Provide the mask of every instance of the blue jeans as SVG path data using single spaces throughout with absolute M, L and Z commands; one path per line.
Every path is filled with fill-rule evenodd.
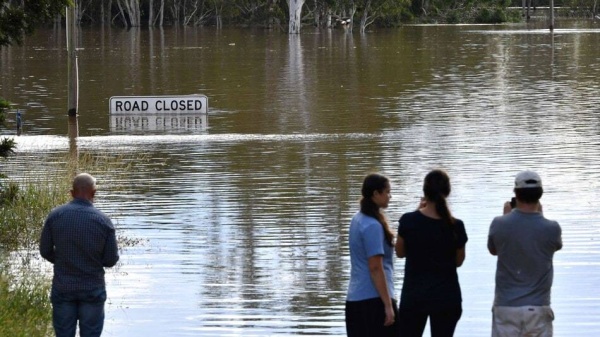
M 57 337 L 75 337 L 76 331 L 77 321 L 79 321 L 80 337 L 97 337 L 101 335 L 103 329 L 104 319 L 104 304 L 106 300 L 106 292 L 105 287 L 91 291 L 87 291 L 62 293 L 52 289 L 51 294 L 51 300 L 53 307 L 53 325 Z

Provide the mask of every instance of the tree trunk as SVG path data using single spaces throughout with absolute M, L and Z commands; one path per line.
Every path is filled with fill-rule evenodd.
M 348 17 L 349 17 L 350 21 L 346 29 L 347 32 L 352 33 L 353 29 L 354 21 L 354 16 L 357 10 L 356 6 L 353 2 L 351 11 Z
M 124 26 L 125 26 L 129 27 L 130 25 L 128 21 L 124 11 L 120 0 L 117 0 L 117 5 L 119 9 L 120 16 L 123 22 Z
M 363 14 L 361 18 L 360 27 L 360 33 L 363 34 L 365 33 L 366 28 L 368 19 L 368 15 L 371 3 L 371 2 L 372 1 L 368 0 L 365 3 L 365 8 L 364 6 Z
M 103 23 L 105 23 L 110 24 L 111 22 L 112 17 L 111 16 L 112 0 L 109 0 L 105 11 L 104 2 L 101 3 L 101 5 L 105 14 L 102 19 Z
M 303 5 L 305 0 L 288 0 L 289 10 L 289 29 L 288 34 L 299 34 L 301 29 L 301 18 L 302 20 L 301 14 Z
M 161 27 L 163 26 L 164 16 L 164 0 L 161 0 L 161 2 L 159 14 L 159 24 L 157 24 Z
M 141 25 L 140 5 L 139 0 L 129 0 L 129 13 L 132 26 L 136 27 L 141 26 Z
M 141 25 L 140 20 L 141 22 L 140 13 L 139 0 L 118 0 L 118 5 L 122 15 L 127 14 L 126 19 L 127 17 L 127 25 L 130 27 L 137 27 Z M 121 1 L 124 1 L 122 6 Z
M 220 1 L 217 3 L 215 3 L 215 10 L 216 28 L 218 29 L 222 29 L 222 14 L 224 5 L 224 1 Z
M 153 4 L 153 0 L 149 0 L 148 10 L 149 12 L 148 26 L 153 26 L 154 16 Z

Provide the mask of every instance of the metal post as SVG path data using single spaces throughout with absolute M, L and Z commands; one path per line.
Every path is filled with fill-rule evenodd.
M 76 42 L 77 43 L 75 16 L 75 6 L 71 7 L 67 7 L 66 26 L 67 24 L 67 41 L 68 63 L 68 116 L 77 116 L 78 102 L 78 75 L 77 52 Z
M 78 130 L 78 96 L 79 92 L 78 81 L 77 44 L 76 13 L 77 1 L 74 1 L 74 5 L 67 7 L 66 12 L 67 51 L 68 55 L 68 132 L 70 143 L 70 153 L 74 159 L 78 158 L 77 144 Z
M 549 30 L 552 31 L 554 30 L 554 0 L 550 0 L 550 23 Z

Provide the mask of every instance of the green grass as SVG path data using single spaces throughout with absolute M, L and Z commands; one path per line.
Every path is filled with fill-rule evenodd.
M 53 335 L 53 331 L 51 323 L 52 317 L 51 305 L 48 297 L 50 286 L 50 282 L 45 278 L 27 271 L 22 274 L 17 276 L 7 273 L 4 267 L 0 273 L 0 336 L 31 337 L 44 337 Z
M 69 199 L 68 190 L 69 192 L 68 181 L 49 181 L 41 182 L 27 181 L 17 185 L 19 190 L 5 200 L 3 204 L 0 208 L 0 246 L 9 251 L 14 251 L 24 249 L 32 250 L 36 248 L 41 233 L 42 225 L 49 211 L 58 205 L 68 201 Z M 13 182 L 11 186 L 16 185 Z
M 118 158 L 86 154 L 80 155 L 77 163 L 65 158 L 58 158 L 57 163 L 42 177 L 22 177 L 17 181 L 4 180 L 1 184 L 0 197 L 0 336 L 22 337 L 53 336 L 53 330 L 51 324 L 51 305 L 49 299 L 49 292 L 51 284 L 51 272 L 45 272 L 38 250 L 39 239 L 45 218 L 51 209 L 70 200 L 71 180 L 76 173 L 87 172 L 98 178 L 104 176 L 109 172 L 120 172 L 125 173 L 131 170 L 131 162 L 140 162 L 140 157 L 134 161 Z M 119 244 L 121 248 L 139 244 L 140 240 L 133 239 L 118 235 Z

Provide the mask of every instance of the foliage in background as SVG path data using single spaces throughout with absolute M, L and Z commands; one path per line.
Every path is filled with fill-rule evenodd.
M 288 1 L 280 0 L 116 0 L 109 1 L 96 0 L 78 0 L 75 14 L 76 22 L 82 25 L 105 24 L 124 27 L 177 25 L 182 26 L 216 26 L 235 25 L 261 27 L 272 29 L 285 30 L 289 19 Z M 523 17 L 510 7 L 521 8 L 522 0 L 306 0 L 302 14 L 302 24 L 321 28 L 343 27 L 352 31 L 353 26 L 362 30 L 371 24 L 376 27 L 392 27 L 409 22 L 440 23 L 496 23 L 522 21 Z M 28 6 L 23 7 L 20 1 L 0 0 L 0 46 L 22 42 L 22 36 L 42 24 L 60 20 L 65 7 L 73 0 L 52 0 L 26 1 Z M 555 0 L 555 7 L 565 7 L 556 13 L 591 18 L 598 14 L 598 0 Z M 537 8 L 549 6 L 549 0 L 532 0 L 532 6 Z M 36 17 L 30 13 L 40 13 Z
M 16 145 L 13 139 L 8 138 L 4 137 L 0 142 L 0 157 L 5 158 L 14 153 L 14 149 Z M 0 126 L 5 126 L 6 120 L 6 114 L 11 106 L 10 102 L 0 97 Z M 2 173 L 0 171 L 0 177 L 2 177 Z M 0 183 L 0 189 L 2 187 Z
M 18 190 L 18 186 L 8 183 L 7 185 L 2 179 L 7 177 L 3 173 L 0 169 L 0 205 L 15 196 Z M 14 139 L 5 137 L 0 141 L 0 160 L 4 159 L 13 154 L 16 146 Z M 6 120 L 6 114 L 11 106 L 9 102 L 0 97 L 0 126 L 5 126 Z
M 0 0 L 0 47 L 15 44 L 21 44 L 25 35 L 30 34 L 37 28 L 44 24 L 49 22 L 64 12 L 66 6 L 72 6 L 72 0 L 37 0 L 33 1 L 11 0 Z
M 597 19 L 600 19 L 600 5 L 599 0 L 564 0 L 564 5 L 569 8 L 569 12 L 566 14 L 576 17 L 589 17 Z
M 6 121 L 6 114 L 10 108 L 11 106 L 10 102 L 0 97 L 0 125 L 4 125 Z

